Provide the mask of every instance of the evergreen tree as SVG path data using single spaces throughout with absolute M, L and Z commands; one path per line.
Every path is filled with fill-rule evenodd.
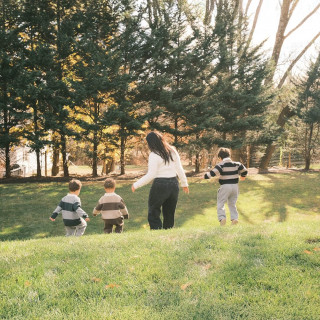
M 191 102 L 193 85 L 189 68 L 191 62 L 195 57 L 192 51 L 196 44 L 194 29 L 191 28 L 191 24 L 194 18 L 190 14 L 187 1 L 163 1 L 159 7 L 154 7 L 148 6 L 149 13 L 147 21 L 150 29 L 145 33 L 145 39 L 143 47 L 144 53 L 143 58 L 144 64 L 140 74 L 139 85 L 139 98 L 141 103 L 146 109 L 148 122 L 151 128 L 170 133 L 174 136 L 174 144 L 177 146 L 182 137 L 186 135 L 185 128 L 185 111 L 187 107 Z
M 52 57 L 47 76 L 47 94 L 50 98 L 47 106 L 45 115 L 46 119 L 46 128 L 50 131 L 53 138 L 51 143 L 55 148 L 59 147 L 62 155 L 63 171 L 65 177 L 69 176 L 68 163 L 68 156 L 67 143 L 68 137 L 76 137 L 77 133 L 74 127 L 74 103 L 71 97 L 71 92 L 70 83 L 73 76 L 70 70 L 72 70 L 74 49 L 75 44 L 77 19 L 75 18 L 78 12 L 84 5 L 78 0 L 72 0 L 68 1 L 62 0 L 52 0 L 51 5 L 54 10 L 54 15 L 49 23 L 52 27 L 51 40 L 48 44 L 51 50 L 50 55 Z M 53 154 L 57 154 L 56 149 Z
M 48 133 L 45 127 L 45 115 L 48 98 L 47 95 L 47 80 L 46 82 L 47 73 L 50 63 L 50 49 L 47 43 L 50 39 L 52 30 L 49 23 L 53 15 L 49 1 L 41 0 L 26 0 L 23 7 L 22 18 L 22 23 L 24 43 L 24 62 L 26 76 L 25 79 L 25 89 L 22 98 L 24 103 L 31 118 L 30 123 L 25 127 L 24 134 L 28 141 L 30 148 L 35 151 L 37 163 L 37 176 L 41 177 L 41 172 L 40 155 L 41 151 L 48 141 L 47 140 Z
M 245 23 L 241 23 L 243 18 L 238 13 L 238 2 L 232 2 L 225 0 L 219 0 L 217 4 L 217 13 L 214 32 L 218 38 L 218 52 L 213 61 L 216 65 L 214 74 L 212 74 L 213 83 L 210 98 L 215 107 L 214 116 L 218 118 L 214 129 L 221 134 L 221 138 L 215 139 L 215 144 L 222 145 L 238 150 L 249 142 L 248 137 L 253 131 L 256 137 L 262 129 L 265 117 L 266 106 L 270 103 L 271 95 L 267 87 L 263 86 L 263 82 L 268 73 L 268 69 L 266 61 L 263 57 L 261 50 L 261 46 L 253 47 L 249 47 L 246 27 Z M 232 157 L 237 158 L 235 151 Z M 256 143 L 251 140 L 250 143 Z
M 138 132 L 142 126 L 144 117 L 136 101 L 136 82 L 138 78 L 140 70 L 141 48 L 142 35 L 143 31 L 140 30 L 141 24 L 141 11 L 134 13 L 134 3 L 129 4 L 125 4 L 122 10 L 117 27 L 117 34 L 112 40 L 112 79 L 112 90 L 110 94 L 111 103 L 108 109 L 105 113 L 104 118 L 106 124 L 113 125 L 114 144 L 120 149 L 120 174 L 125 174 L 125 152 L 127 148 L 128 140 Z
M 93 176 L 97 176 L 97 170 L 99 145 L 106 140 L 106 136 L 105 132 L 106 123 L 103 116 L 111 100 L 110 96 L 114 86 L 112 83 L 114 64 L 112 57 L 112 44 L 113 40 L 116 36 L 116 32 L 119 6 L 110 7 L 107 2 L 100 0 L 94 0 L 89 3 L 83 11 L 78 14 L 78 33 L 76 49 L 77 54 L 74 68 L 75 78 L 73 82 L 74 93 L 73 95 L 77 105 L 77 122 L 83 130 L 83 134 L 84 139 L 92 144 L 90 155 L 92 159 L 92 172 Z
M 303 136 L 303 154 L 305 161 L 305 170 L 309 170 L 312 158 L 319 146 L 320 138 L 320 53 L 315 62 L 310 65 L 306 78 L 299 87 L 300 91 L 296 111 L 301 122 L 299 127 L 303 129 L 302 138 Z M 301 140 L 296 137 L 296 141 Z
M 21 90 L 22 92 L 25 77 L 23 55 L 23 46 L 20 31 L 20 17 L 21 11 L 19 5 L 16 1 L 2 1 L 0 7 L 0 94 L 0 148 L 4 148 L 5 152 L 5 162 L 6 176 L 8 179 L 11 175 L 10 151 L 12 146 L 17 145 L 21 138 L 21 127 L 28 118 L 25 107 L 21 100 Z

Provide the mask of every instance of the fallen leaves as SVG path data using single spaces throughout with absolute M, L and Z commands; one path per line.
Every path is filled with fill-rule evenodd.
M 181 287 L 181 290 L 185 291 L 190 285 L 191 287 L 191 284 L 193 283 L 190 282 L 186 283 L 182 285 L 181 285 L 180 289 Z
M 112 283 L 105 286 L 106 289 L 111 289 L 121 287 L 117 284 Z
M 26 280 L 24 284 L 25 287 L 30 287 L 31 286 L 31 282 L 27 280 Z
M 309 255 L 314 253 L 313 252 L 309 250 L 304 250 L 304 254 L 305 253 Z M 319 247 L 315 247 L 314 249 L 313 247 L 313 251 L 318 252 L 320 252 L 320 248 Z
M 99 278 L 93 277 L 92 280 L 94 282 L 101 282 L 101 279 Z

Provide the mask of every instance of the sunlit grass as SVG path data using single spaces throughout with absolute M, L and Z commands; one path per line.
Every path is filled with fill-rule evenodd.
M 240 193 L 238 203 L 239 219 L 241 224 L 253 225 L 270 222 L 296 221 L 317 219 L 319 215 L 319 207 L 320 193 L 316 192 L 319 184 L 319 173 L 296 173 L 294 174 L 280 174 L 252 175 L 245 181 L 240 183 Z M 23 239 L 34 238 L 38 233 L 47 236 L 56 236 L 64 234 L 62 219 L 58 217 L 55 223 L 50 222 L 48 218 L 60 200 L 68 192 L 66 181 L 57 183 L 48 183 L 4 184 L 0 185 L 1 201 L 0 205 L 2 209 L 0 215 L 1 221 L 0 240 L 12 239 Z M 216 208 L 216 197 L 219 186 L 218 182 L 213 179 L 208 181 L 197 178 L 190 178 L 190 194 L 186 195 L 181 192 L 176 212 L 175 226 L 186 228 L 200 228 L 206 226 L 218 227 Z M 132 193 L 130 188 L 132 181 L 122 181 L 118 180 L 116 193 L 122 196 L 128 208 L 130 215 L 130 219 L 125 221 L 125 232 L 144 230 L 147 223 L 147 206 L 149 186 L 144 187 Z M 103 181 L 96 182 L 83 182 L 83 187 L 80 195 L 83 209 L 92 217 L 85 234 L 98 234 L 102 232 L 102 223 L 99 217 L 93 218 L 91 213 L 98 200 L 104 194 Z
M 124 198 L 130 213 L 130 219 L 125 221 L 125 230 L 123 234 L 103 235 L 101 218 L 92 218 L 91 212 L 103 192 L 103 182 L 84 182 L 81 194 L 82 206 L 91 216 L 85 235 L 79 238 L 65 238 L 61 216 L 53 223 L 48 218 L 60 200 L 67 192 L 67 183 L 0 184 L 1 203 L 0 256 L 0 319 L 33 319 L 84 319 L 141 320 L 148 319 L 225 320 L 235 319 L 317 320 L 320 313 L 320 254 L 319 173 L 282 174 L 253 175 L 240 184 L 238 207 L 240 215 L 240 225 L 220 227 L 216 215 L 216 194 L 219 186 L 216 180 L 190 179 L 190 196 L 181 193 L 177 209 L 175 229 L 150 232 L 147 223 L 147 204 L 149 185 L 132 193 L 130 189 L 132 181 L 117 181 L 117 193 Z

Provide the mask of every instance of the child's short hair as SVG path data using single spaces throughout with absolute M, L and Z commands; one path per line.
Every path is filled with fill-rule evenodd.
M 230 149 L 226 148 L 220 148 L 218 152 L 218 157 L 222 159 L 229 157 L 230 157 L 231 154 Z
M 69 190 L 72 192 L 74 192 L 81 189 L 82 185 L 81 181 L 74 179 L 72 179 L 69 183 Z
M 105 180 L 104 184 L 104 188 L 107 189 L 114 189 L 116 185 L 116 183 L 114 179 L 110 178 L 109 178 Z

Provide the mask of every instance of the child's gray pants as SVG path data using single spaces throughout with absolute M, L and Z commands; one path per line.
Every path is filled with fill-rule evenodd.
M 65 226 L 66 234 L 67 238 L 69 236 L 82 236 L 84 233 L 87 226 L 87 225 L 86 221 L 82 218 L 80 218 L 81 222 L 79 225 L 75 226 Z
M 217 198 L 217 208 L 218 220 L 226 219 L 225 207 L 225 203 L 228 203 L 228 205 L 230 212 L 231 220 L 238 220 L 238 212 L 236 207 L 237 197 L 238 199 L 239 189 L 238 184 L 225 184 L 221 185 L 218 191 Z

